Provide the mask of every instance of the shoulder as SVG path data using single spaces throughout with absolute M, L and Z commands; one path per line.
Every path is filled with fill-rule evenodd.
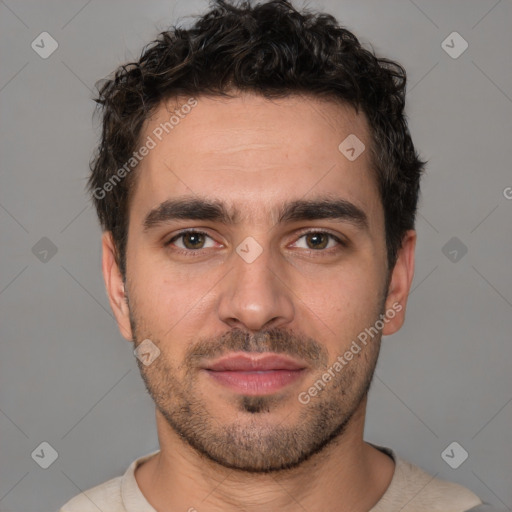
M 122 477 L 117 477 L 110 480 L 83 492 L 73 498 L 64 505 L 59 512 L 96 512 L 100 510 L 103 512 L 119 512 L 124 510 L 121 494 L 121 485 Z
M 417 466 L 398 458 L 404 478 L 404 479 L 418 494 L 411 499 L 410 504 L 412 508 L 417 507 L 422 507 L 426 510 L 437 511 L 463 512 L 483 503 L 471 490 L 459 484 L 438 478 L 427 473 Z
M 374 445 L 378 449 L 390 456 L 395 461 L 395 471 L 390 484 L 387 490 L 371 512 L 385 512 L 399 510 L 403 512 L 465 512 L 483 503 L 472 491 L 461 485 L 441 479 L 426 472 L 421 468 L 402 459 L 392 449 Z
M 158 449 L 133 461 L 129 466 L 123 475 L 114 478 L 80 493 L 62 506 L 59 512 L 126 512 L 127 508 L 141 512 L 156 512 L 147 501 L 139 489 L 135 476 L 135 471 L 138 466 L 158 453 Z

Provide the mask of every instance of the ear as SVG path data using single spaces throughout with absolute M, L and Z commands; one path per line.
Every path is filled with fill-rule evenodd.
M 410 230 L 405 233 L 402 241 L 402 245 L 398 252 L 396 264 L 393 269 L 386 300 L 386 312 L 392 311 L 396 312 L 394 316 L 388 313 L 388 319 L 382 331 L 382 335 L 391 335 L 398 331 L 404 323 L 407 300 L 414 275 L 414 266 L 415 260 L 414 255 L 417 235 L 415 230 Z
M 129 314 L 128 304 L 125 295 L 125 288 L 116 257 L 117 251 L 110 231 L 105 231 L 102 237 L 102 270 L 107 294 L 111 308 L 114 314 L 120 331 L 123 337 L 130 341 L 133 340 Z

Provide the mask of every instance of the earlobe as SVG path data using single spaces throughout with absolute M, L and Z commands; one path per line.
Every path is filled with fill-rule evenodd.
M 107 231 L 102 234 L 102 269 L 106 290 L 110 305 L 115 317 L 120 331 L 123 337 L 130 341 L 133 339 L 131 330 L 128 304 L 126 298 L 125 285 L 122 278 L 116 258 L 116 249 L 111 232 Z
M 416 240 L 416 230 L 410 230 L 405 233 L 402 241 L 402 245 L 398 253 L 397 260 L 393 269 L 387 295 L 385 310 L 387 321 L 382 331 L 383 335 L 390 335 L 398 331 L 402 326 L 404 321 L 407 301 L 414 274 L 414 267 L 415 259 L 414 255 Z

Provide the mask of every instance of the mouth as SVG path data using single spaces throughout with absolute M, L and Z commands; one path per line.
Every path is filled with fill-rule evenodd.
M 265 395 L 274 393 L 297 381 L 304 376 L 307 370 L 307 366 L 304 362 L 295 360 L 289 357 L 278 354 L 259 354 L 235 353 L 223 357 L 202 367 L 205 372 L 219 384 L 241 394 L 250 395 Z

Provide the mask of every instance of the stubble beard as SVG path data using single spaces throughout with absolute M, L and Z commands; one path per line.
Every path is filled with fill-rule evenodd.
M 277 395 L 256 396 L 238 395 L 228 407 L 235 408 L 237 418 L 229 423 L 221 423 L 208 405 L 208 398 L 197 389 L 198 368 L 192 363 L 202 354 L 217 355 L 233 350 L 244 350 L 250 352 L 279 352 L 301 357 L 316 367 L 314 382 L 318 380 L 329 364 L 326 349 L 315 340 L 278 329 L 272 329 L 253 335 L 236 329 L 215 340 L 201 340 L 190 346 L 184 363 L 177 368 L 168 362 L 162 349 L 159 357 L 149 366 L 137 362 L 147 390 L 159 411 L 179 438 L 209 460 L 227 468 L 254 473 L 268 473 L 295 468 L 323 450 L 332 442 L 342 436 L 354 415 L 366 397 L 371 385 L 380 347 L 380 333 L 314 397 L 305 405 L 298 401 L 299 390 L 287 398 L 295 401 L 299 410 L 296 422 L 286 424 L 287 415 L 279 422 L 275 415 L 281 403 Z M 146 337 L 137 332 L 135 319 L 130 308 L 130 313 L 135 345 Z M 157 346 L 162 347 L 159 340 L 151 339 Z

